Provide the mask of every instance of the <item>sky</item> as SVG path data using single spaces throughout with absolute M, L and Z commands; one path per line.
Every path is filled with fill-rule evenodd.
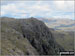
M 41 0 L 36 1 L 32 0 L 33 1 L 29 1 L 25 0 L 26 1 L 22 0 L 18 1 L 16 0 L 12 1 L 14 0 L 8 1 L 10 0 L 4 1 L 6 0 L 2 0 L 1 3 L 1 17 L 5 16 L 8 17 L 21 18 L 25 18 L 34 17 L 39 18 L 37 17 L 42 18 L 48 18 L 46 19 L 51 18 L 63 18 L 67 19 L 65 18 L 70 19 L 74 19 L 74 1 L 73 0 L 69 1 L 71 0 L 63 1 L 65 0 L 61 1 L 59 0 L 53 1 L 54 0 L 48 1 L 50 0 L 45 1 L 47 0 L 43 1 L 42 0 L 40 1 Z

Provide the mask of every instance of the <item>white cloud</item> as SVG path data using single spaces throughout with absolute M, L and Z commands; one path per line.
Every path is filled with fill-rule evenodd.
M 50 11 L 50 7 L 49 9 L 50 6 L 46 4 L 44 5 L 40 4 L 40 2 L 35 3 L 37 4 L 31 5 L 32 4 L 28 5 L 23 2 L 19 3 L 21 2 L 16 2 L 18 3 L 13 3 L 5 5 L 2 5 L 1 8 L 2 11 L 1 12 L 2 15 L 8 14 L 9 13 L 13 15 L 19 13 L 29 13 L 33 15 L 36 14 L 40 13 L 39 14 L 46 11 Z
M 16 13 L 18 11 L 16 6 L 14 5 L 16 4 L 7 4 L 9 5 L 5 5 L 1 6 L 1 14 L 4 15 L 10 13 Z
M 54 3 L 56 7 L 54 8 L 63 9 L 65 7 L 65 3 L 64 2 L 66 1 L 54 1 Z
M 52 17 L 57 17 L 55 18 L 60 17 L 62 17 L 60 18 L 64 17 L 62 14 L 58 13 L 59 11 L 67 14 L 65 16 L 65 18 L 71 18 L 72 17 L 73 19 L 73 15 L 70 15 L 66 13 L 68 12 L 74 12 L 74 1 L 15 1 L 17 2 L 13 2 L 11 3 L 7 2 L 7 4 L 1 5 L 1 16 L 5 16 L 6 15 L 7 17 L 7 14 L 12 15 L 14 17 L 22 17 L 20 18 L 25 17 L 38 16 L 43 17 L 47 17 L 45 18 Z M 5 2 L 4 1 L 4 3 L 5 3 Z M 55 14 L 57 15 L 54 15 Z
M 63 0 L 65 1 L 54 1 L 54 3 L 56 10 L 68 12 L 67 11 L 69 12 L 72 11 L 74 12 L 74 1 L 67 1 Z
M 57 19 L 59 18 L 60 19 L 74 19 L 74 15 L 57 15 L 52 17 Z

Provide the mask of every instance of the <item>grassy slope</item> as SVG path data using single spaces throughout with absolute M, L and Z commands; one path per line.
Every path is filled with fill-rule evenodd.
M 55 38 L 56 42 L 58 42 L 61 46 L 65 48 L 66 51 L 73 51 L 74 49 L 74 32 L 69 32 L 58 30 L 56 31 L 52 31 L 53 34 Z
M 25 55 L 29 54 L 34 55 L 32 54 L 37 54 L 37 52 L 31 45 L 27 39 L 22 36 L 22 34 L 13 29 L 6 24 L 4 23 L 2 23 L 1 26 L 1 52 L 2 50 L 1 54 L 4 55 L 4 54 L 9 55 L 24 55 L 25 53 Z M 13 37 L 12 38 L 12 36 L 13 36 Z

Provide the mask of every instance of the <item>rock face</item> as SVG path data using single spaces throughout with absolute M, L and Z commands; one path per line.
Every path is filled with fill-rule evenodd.
M 64 50 L 60 45 L 58 45 L 54 39 L 54 37 L 53 37 L 51 32 L 49 28 L 41 21 L 40 21 L 35 18 L 24 19 L 20 19 L 6 20 L 6 18 L 1 18 L 2 27 L 0 28 L 2 28 L 1 31 L 2 38 L 1 36 L 2 40 L 1 38 L 2 42 L 1 40 L 2 46 L 2 54 L 11 54 L 11 55 L 15 54 L 13 55 L 18 54 L 18 56 L 20 52 L 20 55 L 47 55 L 58 54 L 60 50 L 61 51 L 65 51 Z M 16 51 L 11 53 L 10 50 L 14 50 L 12 49 L 16 49 L 13 51 Z M 4 43 L 7 43 L 10 44 L 5 46 Z M 8 46 L 10 45 L 14 47 L 13 48 L 11 47 Z M 2 41 L 5 40 L 7 41 Z M 9 52 L 4 52 L 7 51 Z

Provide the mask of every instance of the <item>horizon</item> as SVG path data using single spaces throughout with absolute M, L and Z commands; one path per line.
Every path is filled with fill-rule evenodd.
M 18 18 L 28 18 L 32 17 L 37 18 L 50 18 L 63 19 L 70 19 L 75 20 L 74 17 L 74 1 L 63 1 L 65 0 L 61 1 L 33 1 L 35 0 L 31 1 L 7 1 L 3 0 L 2 2 L 1 0 L 1 16 L 0 17 L 5 17 Z
M 48 18 L 44 17 L 46 18 L 40 17 L 31 17 L 25 18 L 21 18 L 9 17 L 4 16 L 0 17 L 1 18 L 8 18 L 13 19 L 11 18 L 16 19 L 27 19 L 34 18 L 40 20 L 73 20 L 74 22 L 75 19 L 65 18 Z

